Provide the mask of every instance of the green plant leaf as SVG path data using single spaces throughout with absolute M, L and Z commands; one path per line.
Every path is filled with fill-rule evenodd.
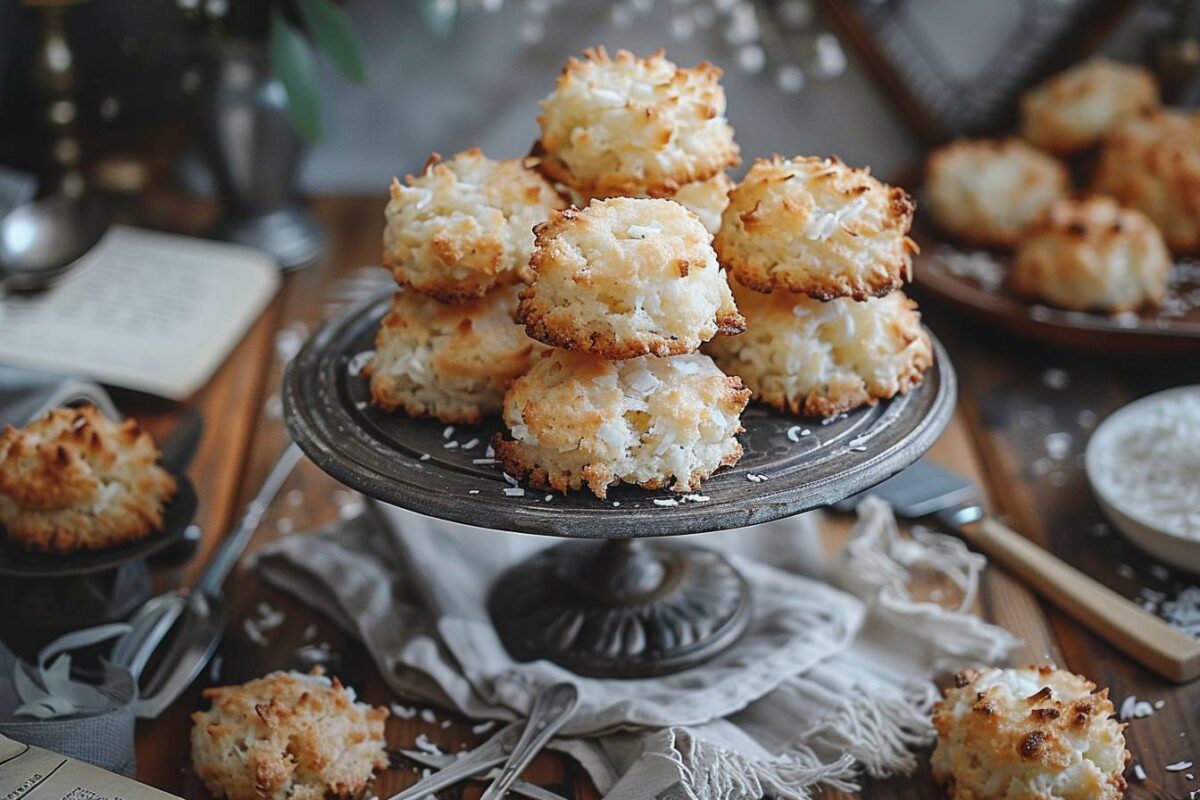
M 269 42 L 269 55 L 273 72 L 287 90 L 289 117 L 301 136 L 311 144 L 319 140 L 321 136 L 321 125 L 318 81 L 315 61 L 306 38 L 292 25 L 277 12 L 272 15 Z
M 352 81 L 361 84 L 366 83 L 366 72 L 363 60 L 361 39 L 351 20 L 345 11 L 329 0 L 297 0 L 297 4 L 308 32 L 321 52 L 328 57 L 343 76 Z

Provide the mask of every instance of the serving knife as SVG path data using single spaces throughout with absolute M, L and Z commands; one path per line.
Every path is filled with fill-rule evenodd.
M 834 504 L 838 510 L 852 511 L 863 497 L 873 494 L 888 503 L 899 516 L 908 520 L 931 516 L 944 527 L 960 535 L 968 544 L 1001 564 L 1052 603 L 1135 660 L 1169 680 L 1181 683 L 1200 677 L 1200 642 L 1170 626 L 1163 620 L 1060 559 L 986 514 L 976 486 L 968 480 L 922 459 L 905 470 L 873 488 Z

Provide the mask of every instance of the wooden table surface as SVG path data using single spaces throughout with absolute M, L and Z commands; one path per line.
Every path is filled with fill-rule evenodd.
M 1016 529 L 1132 598 L 1144 587 L 1173 593 L 1191 582 L 1186 576 L 1168 572 L 1137 554 L 1104 524 L 1085 484 L 1080 453 L 1094 422 L 1133 398 L 1169 386 L 1200 382 L 1200 358 L 1164 360 L 1058 351 L 1005 338 L 940 309 L 926 307 L 926 319 L 950 350 L 962 384 L 956 419 L 931 454 L 938 461 L 979 481 L 986 489 L 994 512 Z M 280 419 L 279 387 L 283 360 L 328 312 L 339 280 L 378 262 L 384 197 L 318 199 L 313 208 L 331 233 L 330 254 L 323 264 L 287 277 L 277 298 L 209 384 L 186 405 L 204 413 L 208 428 L 190 475 L 200 494 L 199 519 L 205 537 L 199 555 L 184 567 L 158 571 L 154 579 L 160 587 L 189 583 L 260 484 L 287 440 Z M 1144 782 L 1131 781 L 1130 798 L 1186 798 L 1200 783 L 1163 766 L 1200 757 L 1200 685 L 1174 687 L 1158 679 L 1036 599 L 1001 568 L 990 567 L 985 577 L 978 610 L 1025 640 L 1015 662 L 1056 662 L 1110 687 L 1117 706 L 1128 696 L 1166 703 L 1150 717 L 1133 721 L 1126 732 L 1130 749 L 1149 777 Z M 363 651 L 318 614 L 258 581 L 253 573 L 240 567 L 227 584 L 232 624 L 220 652 L 220 683 L 240 682 L 292 664 L 309 628 L 343 658 L 336 674 L 374 703 L 410 702 L 390 695 Z M 140 780 L 190 798 L 207 796 L 189 768 L 189 714 L 200 707 L 204 677 L 161 718 L 139 724 L 137 746 Z M 310 529 L 333 518 L 356 497 L 306 462 L 288 482 L 252 543 L 251 551 L 281 536 Z M 410 747 L 421 732 L 448 751 L 477 744 L 469 721 L 436 709 L 437 723 L 391 717 L 387 728 L 390 748 Z M 577 764 L 554 754 L 542 754 L 526 777 L 567 797 L 591 798 L 598 795 Z M 925 766 L 912 777 L 865 783 L 861 796 L 873 798 L 933 798 L 939 796 Z M 160 433 L 170 428 L 182 409 L 140 397 L 117 397 L 124 410 Z M 286 613 L 285 623 L 268 633 L 268 647 L 253 643 L 241 624 L 262 602 Z M 382 798 L 407 785 L 420 773 L 403 765 L 380 775 L 373 790 Z M 850 520 L 830 514 L 822 525 L 826 546 L 832 550 L 844 540 Z M 1046 437 L 1053 433 L 1070 436 L 1070 455 L 1056 461 L 1047 452 Z M 477 797 L 481 784 L 444 793 L 444 797 Z

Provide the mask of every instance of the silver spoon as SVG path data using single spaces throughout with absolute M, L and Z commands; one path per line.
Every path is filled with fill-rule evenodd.
M 12 292 L 30 292 L 45 289 L 68 271 L 99 242 L 109 227 L 109 218 L 103 206 L 92 197 L 72 198 L 63 195 L 54 195 L 19 206 L 0 219 L 0 297 Z

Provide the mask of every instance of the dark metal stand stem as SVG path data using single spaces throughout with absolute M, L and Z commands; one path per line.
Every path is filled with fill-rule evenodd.
M 576 673 L 598 677 L 640 678 L 677 672 L 711 659 L 735 642 L 747 625 L 750 603 L 745 581 L 721 555 L 708 549 L 624 538 L 563 544 L 544 551 L 500 575 L 491 592 L 490 611 L 504 645 L 517 660 L 548 659 Z

